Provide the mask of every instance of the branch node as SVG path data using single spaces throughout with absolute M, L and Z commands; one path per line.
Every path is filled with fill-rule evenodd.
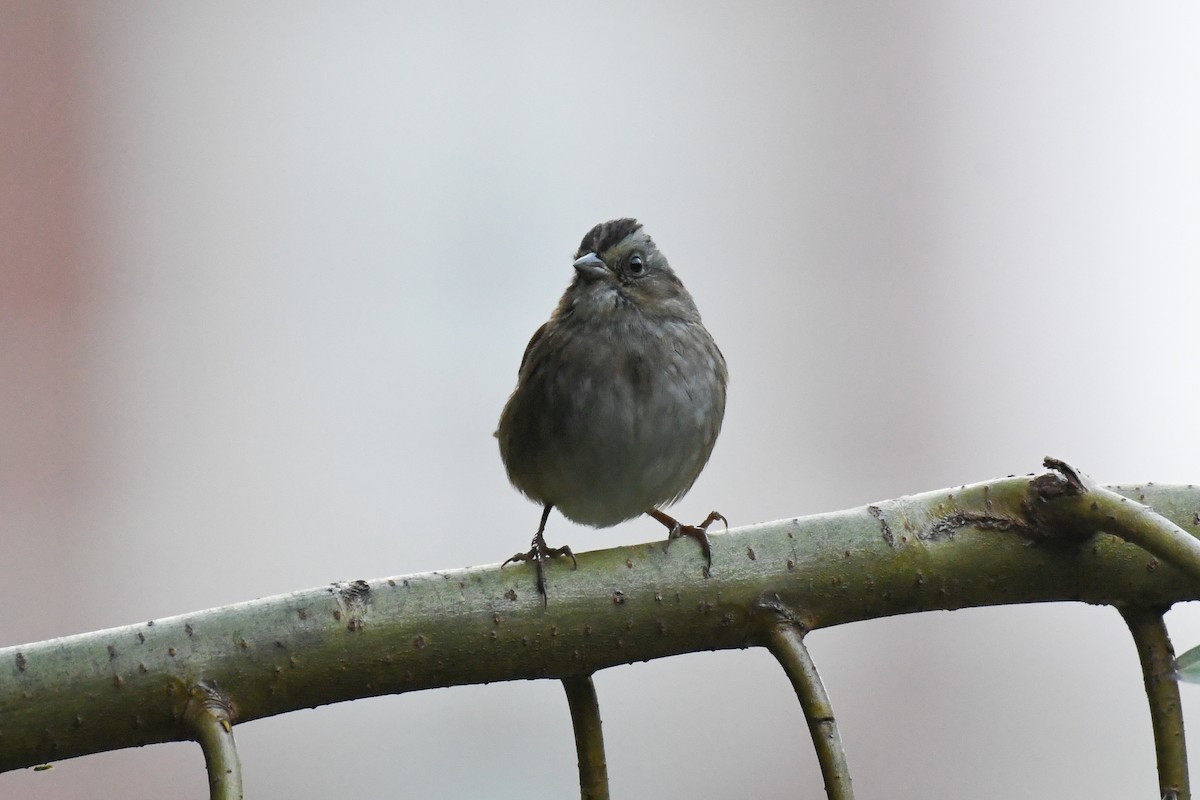
M 754 603 L 752 613 L 765 615 L 769 620 L 769 627 L 781 624 L 785 624 L 793 626 L 797 629 L 802 637 L 812 629 L 812 625 L 806 621 L 798 611 L 784 603 L 776 592 L 763 592 Z
M 234 718 L 232 702 L 217 689 L 215 682 L 201 680 L 189 687 L 187 704 L 183 714 L 183 720 L 195 739 L 201 746 L 205 759 L 210 791 L 210 800 L 241 800 L 243 796 L 241 767 L 232 732 L 232 723 Z
M 1032 529 L 1043 539 L 1064 538 L 1070 541 L 1083 541 L 1095 533 L 1095 529 L 1087 525 L 1076 513 L 1064 518 L 1060 513 L 1056 521 L 1049 518 L 1055 510 L 1055 505 L 1071 498 L 1078 498 L 1089 493 L 1089 487 L 1074 468 L 1062 460 L 1047 456 L 1043 462 L 1044 466 L 1052 471 L 1034 477 L 1030 482 L 1027 497 L 1023 505 Z
M 1044 458 L 1043 465 L 1048 469 L 1054 470 L 1060 473 L 1065 481 L 1067 491 L 1064 493 L 1074 496 L 1085 494 L 1089 490 L 1076 470 L 1064 461 L 1048 456 Z

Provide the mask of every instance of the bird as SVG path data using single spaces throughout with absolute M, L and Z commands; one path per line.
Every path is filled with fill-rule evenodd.
M 555 507 L 569 520 L 601 529 L 646 514 L 668 527 L 667 545 L 680 536 L 696 539 L 710 569 L 713 555 L 706 529 L 715 521 L 729 522 L 715 510 L 699 525 L 684 525 L 661 510 L 687 494 L 709 460 L 723 423 L 728 375 L 725 358 L 704 325 L 692 297 L 640 222 L 629 217 L 596 224 L 583 238 L 573 261 L 574 274 L 552 315 L 531 337 L 520 362 L 516 387 L 505 404 L 495 433 L 509 480 L 524 495 L 542 505 L 541 519 L 529 551 L 517 553 L 501 565 L 529 560 L 536 564 L 538 592 L 546 603 L 546 563 L 563 555 L 578 565 L 570 547 L 550 548 L 543 539 L 548 517 Z

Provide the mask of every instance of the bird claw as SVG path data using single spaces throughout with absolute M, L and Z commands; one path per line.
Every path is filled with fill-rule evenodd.
M 571 558 L 573 564 L 572 569 L 577 569 L 577 560 L 570 547 L 566 546 L 551 549 L 545 542 L 540 531 L 533 539 L 529 552 L 518 552 L 501 564 L 501 568 L 510 563 L 531 561 L 535 563 L 537 579 L 536 583 L 538 592 L 543 598 L 544 606 L 547 602 L 545 564 L 549 559 L 561 556 L 567 556 Z
M 721 513 L 714 511 L 710 512 L 703 522 L 698 525 L 685 525 L 666 514 L 656 509 L 649 514 L 661 523 L 668 527 L 669 531 L 665 549 L 669 548 L 671 541 L 678 538 L 685 537 L 692 538 L 698 542 L 705 558 L 707 566 L 711 567 L 712 563 L 711 545 L 707 533 L 707 528 L 714 522 L 720 520 L 728 530 L 728 521 Z

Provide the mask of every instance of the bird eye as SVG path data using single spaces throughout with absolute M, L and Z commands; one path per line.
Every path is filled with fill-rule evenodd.
M 643 274 L 645 270 L 643 259 L 641 255 L 634 255 L 630 260 L 628 264 L 628 270 L 631 275 L 637 276 Z

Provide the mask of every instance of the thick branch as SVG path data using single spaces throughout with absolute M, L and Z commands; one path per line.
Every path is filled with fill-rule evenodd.
M 661 542 L 581 554 L 577 572 L 553 563 L 548 570 L 548 607 L 542 607 L 531 566 L 487 567 L 340 584 L 124 627 L 0 650 L 0 771 L 127 746 L 194 738 L 185 718 L 192 686 L 219 685 L 233 724 L 331 702 L 444 686 L 517 679 L 581 677 L 610 666 L 689 652 L 763 645 L 761 627 L 753 622 L 755 604 L 767 594 L 803 612 L 806 629 L 908 612 L 996 604 L 1065 600 L 1164 608 L 1177 601 L 1200 598 L 1198 583 L 1133 545 L 1104 534 L 1070 545 L 1056 542 L 1053 531 L 1037 530 L 1026 505 L 1030 479 L 1013 478 L 912 497 L 843 512 L 757 525 L 712 535 L 713 565 L 709 574 L 696 547 L 664 548 Z M 1193 487 L 1147 487 L 1131 491 L 1193 535 L 1200 491 Z

